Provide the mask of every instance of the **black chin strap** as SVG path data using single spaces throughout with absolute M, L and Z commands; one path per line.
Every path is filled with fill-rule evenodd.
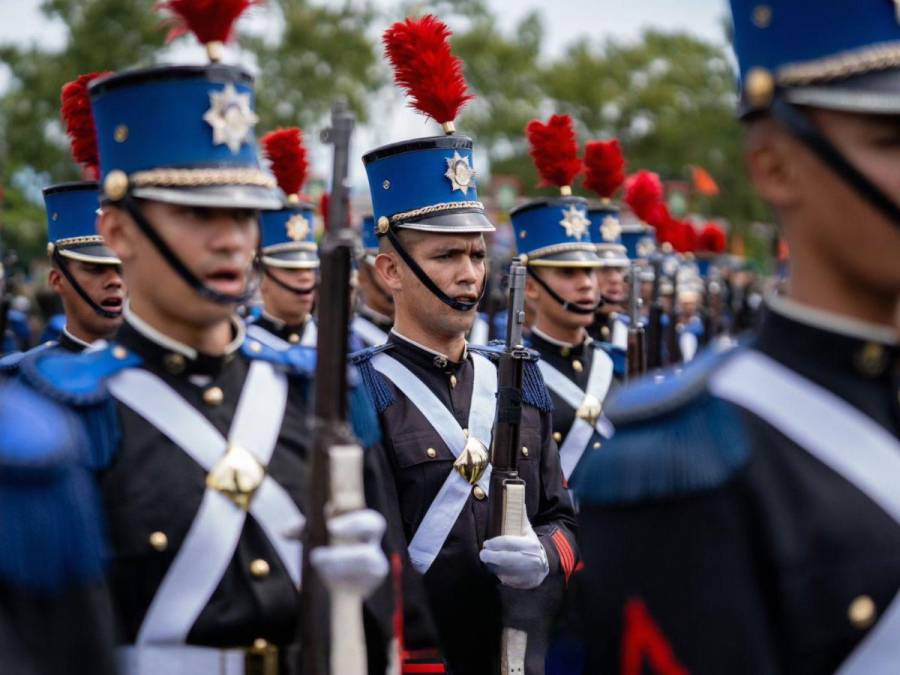
M 72 274 L 69 268 L 67 259 L 61 255 L 58 248 L 54 247 L 52 254 L 52 259 L 54 263 L 62 273 L 69 283 L 86 304 L 100 317 L 110 319 L 116 319 L 122 317 L 122 310 L 115 311 L 107 310 L 95 302 L 75 278 Z
M 183 281 L 202 297 L 214 303 L 224 305 L 245 303 L 255 295 L 255 285 L 249 283 L 247 289 L 244 293 L 237 295 L 221 293 L 208 287 L 185 265 L 162 239 L 145 216 L 136 199 L 129 193 L 117 204 L 124 207 L 143 233 L 169 265 L 179 276 Z
M 269 266 L 264 263 L 260 262 L 260 266 L 264 274 L 278 286 L 299 296 L 304 296 L 313 293 L 318 287 L 318 283 L 314 282 L 311 286 L 304 288 L 292 286 L 289 284 L 281 280 L 270 271 Z
M 584 308 L 575 303 L 565 300 L 542 279 L 533 268 L 529 266 L 527 270 L 528 275 L 533 279 L 566 311 L 581 315 L 592 315 L 604 304 L 603 297 L 591 308 Z
M 462 312 L 467 312 L 477 307 L 481 300 L 486 288 L 484 283 L 478 297 L 475 301 L 469 302 L 458 301 L 448 296 L 433 282 L 412 257 L 403 247 L 398 238 L 392 229 L 388 229 L 387 234 L 388 239 L 406 264 L 426 288 L 441 301 L 453 309 Z
M 844 157 L 841 153 L 813 123 L 804 113 L 778 96 L 773 102 L 770 111 L 773 117 L 782 123 L 796 137 L 800 140 L 839 176 L 843 178 L 860 196 L 895 224 L 893 225 L 900 227 L 900 206 Z

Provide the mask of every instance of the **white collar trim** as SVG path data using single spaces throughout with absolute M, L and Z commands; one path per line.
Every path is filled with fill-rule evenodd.
M 91 343 L 81 339 L 76 336 L 69 331 L 68 331 L 67 327 L 64 327 L 62 333 L 66 335 L 70 340 L 80 345 L 85 348 L 91 347 Z
M 400 333 L 393 327 L 390 332 L 399 338 L 412 345 L 429 353 L 442 358 L 449 362 L 454 361 L 445 354 L 428 347 L 405 336 Z M 463 353 L 460 361 L 464 361 L 467 357 L 468 353 L 468 344 L 466 341 Z
M 192 361 L 198 357 L 198 350 L 164 334 L 139 317 L 130 307 L 130 303 L 126 301 L 123 311 L 124 319 L 145 337 L 171 351 L 179 353 Z M 237 351 L 245 338 L 246 330 L 242 321 L 233 316 L 229 318 L 235 330 L 235 337 L 225 348 L 223 355 L 228 355 Z

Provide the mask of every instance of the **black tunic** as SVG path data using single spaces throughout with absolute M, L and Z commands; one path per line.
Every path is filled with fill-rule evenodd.
M 499 582 L 478 559 L 487 534 L 488 500 L 473 493 L 424 579 L 450 672 L 456 675 L 483 675 L 497 671 L 501 622 Z M 569 496 L 564 487 L 549 413 L 527 405 L 523 413 L 519 470 L 527 485 L 526 503 L 529 519 L 546 549 L 551 573 L 539 589 L 521 593 L 518 609 L 528 620 L 553 617 L 562 598 L 565 570 L 570 572 L 576 558 L 574 514 Z M 388 381 L 395 401 L 381 413 L 385 450 L 394 475 L 406 539 L 410 541 L 452 468 L 454 456 L 413 402 Z M 464 429 L 468 423 L 475 369 L 470 355 L 457 364 L 449 361 L 391 334 L 389 354 L 408 368 L 432 390 Z M 543 625 L 533 631 L 534 647 L 540 647 L 541 633 L 549 628 Z
M 786 673 L 802 675 L 832 673 L 867 634 L 900 588 L 900 526 L 860 490 L 771 425 L 742 408 L 720 400 L 701 388 L 679 407 L 618 428 L 618 435 L 605 447 L 606 463 L 595 457 L 579 481 L 585 569 L 581 580 L 590 673 L 619 673 L 624 646 L 639 633 L 633 622 L 658 628 L 656 647 L 668 642 L 675 659 L 693 675 Z M 769 310 L 753 347 L 768 357 L 839 397 L 896 436 L 900 431 L 900 352 L 896 345 L 881 344 L 812 325 Z M 708 483 L 700 489 L 672 489 L 665 495 L 659 486 L 685 482 L 672 474 L 662 452 L 656 466 L 647 445 L 655 438 L 674 444 L 683 455 L 697 456 L 695 480 Z M 595 485 L 625 481 L 648 486 L 646 498 L 594 499 Z M 721 468 L 736 445 L 748 448 L 746 458 L 712 483 L 699 470 Z M 632 618 L 631 630 L 624 629 L 626 614 Z

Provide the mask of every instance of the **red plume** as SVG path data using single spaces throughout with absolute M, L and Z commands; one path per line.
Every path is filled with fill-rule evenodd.
M 526 133 L 530 146 L 530 153 L 541 177 L 541 185 L 550 185 L 560 187 L 571 186 L 575 178 L 583 168 L 582 162 L 578 159 L 576 138 L 571 117 L 567 115 L 552 115 L 546 124 L 538 120 L 532 120 L 526 127 Z
M 677 221 L 677 235 L 675 241 L 672 242 L 676 251 L 683 253 L 696 251 L 699 239 L 697 232 L 692 224 L 688 221 Z
M 655 173 L 646 170 L 642 170 L 626 178 L 624 200 L 638 217 L 651 224 L 647 216 L 652 216 L 654 207 L 663 201 L 663 188 L 659 176 Z
M 111 74 L 111 72 L 101 72 L 80 75 L 76 80 L 66 83 L 61 90 L 61 112 L 66 131 L 70 138 L 71 152 L 75 162 L 83 166 L 88 178 L 96 180 L 99 175 L 99 160 L 95 126 L 90 104 L 88 84 L 95 79 Z
M 660 201 L 649 207 L 648 211 L 642 219 L 654 228 L 658 243 L 671 242 L 675 234 L 677 227 L 677 222 L 671 215 L 665 203 Z
M 618 139 L 613 139 L 608 141 L 589 141 L 585 147 L 584 162 L 586 175 L 583 183 L 584 187 L 593 191 L 603 198 L 610 198 L 619 188 L 625 180 L 624 170 L 625 162 Z
M 406 91 L 411 100 L 410 106 L 441 124 L 453 121 L 462 107 L 475 96 L 468 94 L 461 60 L 452 54 L 448 40 L 451 33 L 447 26 L 432 15 L 427 15 L 418 20 L 409 18 L 395 23 L 384 33 L 382 38 L 388 58 L 393 67 L 395 82 Z
M 271 163 L 271 168 L 281 189 L 288 195 L 295 195 L 299 193 L 306 179 L 308 167 L 307 151 L 304 145 L 302 131 L 296 127 L 275 130 L 266 134 L 259 139 L 265 154 Z
M 329 225 L 330 192 L 323 192 L 320 197 L 319 204 L 319 211 L 323 220 L 324 226 L 327 232 Z
M 721 253 L 725 252 L 727 245 L 727 239 L 724 230 L 719 226 L 714 223 L 707 223 L 699 235 L 699 241 L 698 246 L 699 250 L 714 253 Z
M 238 18 L 251 6 L 261 4 L 265 0 L 163 0 L 156 5 L 157 10 L 167 10 L 174 15 L 168 23 L 172 26 L 165 40 L 169 41 L 191 31 L 202 44 L 214 42 L 228 42 L 232 37 L 234 25 Z

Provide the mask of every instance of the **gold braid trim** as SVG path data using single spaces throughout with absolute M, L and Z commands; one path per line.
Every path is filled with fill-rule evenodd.
M 98 235 L 91 235 L 87 236 L 71 237 L 57 240 L 53 242 L 57 247 L 76 246 L 94 244 L 98 244 L 102 245 L 104 243 L 102 237 Z
M 229 169 L 221 169 L 207 168 L 205 169 L 160 169 L 136 172 L 129 177 L 130 184 L 135 187 L 191 187 L 229 185 L 253 186 L 267 188 L 275 188 L 274 178 L 258 169 L 243 168 Z
M 886 43 L 862 49 L 845 52 L 818 60 L 785 65 L 777 70 L 777 82 L 785 86 L 799 86 L 821 81 L 827 81 L 900 66 L 900 43 Z
M 588 242 L 578 243 L 572 243 L 558 244 L 544 247 L 528 252 L 528 256 L 529 260 L 534 260 L 546 256 L 552 255 L 563 252 L 576 251 L 584 251 L 592 253 L 596 253 L 596 245 Z
M 277 253 L 280 252 L 306 251 L 313 252 L 317 251 L 317 244 L 313 242 L 291 242 L 289 243 L 273 244 L 262 249 L 263 254 Z
M 411 220 L 417 218 L 437 213 L 458 209 L 477 209 L 484 210 L 484 206 L 482 202 L 478 201 L 466 201 L 460 202 L 442 203 L 392 215 L 390 219 L 394 223 Z

